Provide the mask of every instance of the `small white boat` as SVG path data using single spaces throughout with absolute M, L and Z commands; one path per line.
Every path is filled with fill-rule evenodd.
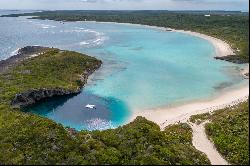
M 96 109 L 96 106 L 95 105 L 91 105 L 89 104 L 84 107 L 91 109 Z

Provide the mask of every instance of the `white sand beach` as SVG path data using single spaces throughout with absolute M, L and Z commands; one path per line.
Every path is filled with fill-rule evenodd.
M 230 106 L 235 105 L 248 99 L 249 93 L 249 86 L 244 86 L 244 87 L 226 92 L 210 100 L 204 101 L 191 102 L 191 103 L 179 106 L 167 108 L 162 108 L 151 110 L 146 110 L 139 112 L 135 112 L 131 120 L 132 121 L 138 116 L 142 116 L 158 124 L 162 129 L 170 124 L 172 124 L 180 122 L 186 122 L 189 120 L 190 116 L 208 112 L 210 112 Z
M 235 53 L 234 51 L 229 44 L 222 40 L 208 35 L 196 32 L 182 30 L 178 30 L 170 28 L 154 26 L 138 24 L 126 23 L 110 22 L 106 22 L 88 21 L 83 21 L 85 22 L 90 22 L 106 24 L 119 24 L 131 26 L 142 26 L 148 28 L 156 29 L 162 31 L 167 31 L 174 32 L 183 33 L 198 37 L 206 40 L 213 44 L 213 45 L 215 49 L 215 57 L 221 57 L 231 55 L 235 55 Z M 242 71 L 241 73 L 244 78 L 249 79 L 249 76 L 245 75 L 249 73 L 249 63 Z M 83 22 L 82 21 L 78 21 L 81 22 Z
M 193 35 L 191 36 L 195 36 L 201 38 L 202 38 L 210 42 L 211 43 L 212 43 L 216 50 L 216 55 L 214 56 L 221 57 L 229 55 L 235 55 L 234 51 L 233 50 L 230 46 L 230 45 L 226 43 L 226 42 L 216 38 L 203 34 L 196 32 L 187 31 L 181 30 L 176 30 L 172 29 L 173 32 L 178 32 Z
M 158 124 L 162 129 L 168 125 L 173 124 L 179 122 L 187 122 L 189 118 L 193 115 L 209 112 L 228 107 L 228 106 L 235 105 L 239 103 L 247 100 L 249 95 L 249 85 L 247 85 L 234 89 L 228 89 L 228 91 L 223 91 L 218 95 L 211 99 L 200 101 L 196 101 L 185 104 L 178 106 L 162 108 L 159 108 L 151 110 L 134 110 L 131 118 L 126 122 L 128 123 L 134 120 L 138 116 L 142 116 Z M 215 53 L 214 57 L 221 57 L 231 55 L 235 55 L 234 51 L 228 43 L 217 38 L 200 33 L 196 32 L 182 30 L 178 30 L 170 28 L 161 27 L 145 25 L 137 24 L 126 23 L 108 22 L 97 22 L 99 23 L 105 23 L 120 24 L 132 26 L 142 26 L 147 28 L 151 28 L 164 31 L 183 33 L 198 37 L 206 40 L 212 43 L 215 49 Z M 245 74 L 249 73 L 249 63 L 239 73 L 245 80 L 250 78 Z M 97 21 L 85 21 L 88 22 L 95 22 Z
M 205 100 L 203 101 L 199 101 L 193 102 L 179 106 L 171 107 L 161 108 L 150 110 L 143 110 L 139 111 L 139 110 L 135 111 L 132 117 L 129 122 L 134 120 L 138 116 L 142 116 L 158 124 L 162 129 L 168 125 L 173 124 L 179 122 L 185 122 L 193 115 L 209 112 L 224 108 L 229 106 L 234 105 L 247 100 L 249 95 L 249 85 L 245 85 L 235 89 L 231 89 L 225 92 L 220 93 L 220 95 L 216 96 L 212 99 Z M 173 32 L 177 32 L 184 33 L 199 37 L 209 41 L 213 44 L 216 50 L 216 56 L 221 56 L 234 55 L 234 52 L 230 45 L 223 41 L 219 39 L 203 34 L 195 32 L 181 30 L 167 29 Z M 249 64 L 239 73 L 243 75 L 249 72 Z
M 132 116 L 129 120 L 128 123 L 134 120 L 137 116 L 141 116 L 156 123 L 163 129 L 170 124 L 174 124 L 180 122 L 187 122 L 191 125 L 193 132 L 193 136 L 192 141 L 195 148 L 206 154 L 212 165 L 230 165 L 220 154 L 217 150 L 212 142 L 208 139 L 206 135 L 204 126 L 206 122 L 202 124 L 198 125 L 189 122 L 190 116 L 204 113 L 211 112 L 231 106 L 236 105 L 244 101 L 248 100 L 249 94 L 249 84 L 233 89 L 227 89 L 218 93 L 218 95 L 212 98 L 205 100 L 196 101 L 181 105 L 172 107 L 166 107 L 149 110 L 134 110 Z M 234 50 L 226 42 L 216 38 L 203 34 L 195 32 L 181 30 L 177 30 L 169 28 L 150 26 L 137 24 L 121 23 L 124 24 L 134 26 L 144 26 L 144 27 L 157 29 L 163 31 L 168 31 L 188 34 L 194 36 L 204 39 L 212 43 L 215 49 L 215 57 L 221 57 L 231 55 L 235 55 Z M 249 79 L 249 63 L 238 73 L 245 79 Z
M 224 41 L 221 40 L 214 37 L 213 37 L 203 34 L 196 32 L 186 31 L 182 30 L 168 29 L 171 30 L 174 32 L 178 32 L 192 35 L 197 37 L 202 38 L 208 41 L 213 44 L 213 45 L 216 51 L 215 56 L 216 57 L 221 57 L 229 55 L 235 55 L 235 53 L 234 51 L 229 44 Z M 240 74 L 246 79 L 249 79 L 249 65 L 248 63 L 244 69 L 243 68 Z

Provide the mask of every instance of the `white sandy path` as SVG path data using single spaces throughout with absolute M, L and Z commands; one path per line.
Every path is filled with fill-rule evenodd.
M 249 93 L 249 85 L 237 89 L 228 91 L 222 94 L 211 100 L 196 102 L 176 107 L 169 108 L 165 108 L 153 110 L 144 111 L 134 115 L 133 119 L 138 116 L 142 116 L 148 118 L 146 119 L 156 122 L 163 130 L 167 125 L 172 124 L 179 122 L 187 122 L 192 115 L 194 115 L 213 111 L 237 104 L 248 99 Z M 206 154 L 212 165 L 229 165 L 229 163 L 224 159 L 222 157 L 218 152 L 211 141 L 207 137 L 205 131 L 204 124 L 198 125 L 194 124 L 192 125 L 193 135 L 193 144 L 195 148 Z M 220 56 L 235 55 L 234 52 L 229 45 L 225 42 L 221 40 L 202 34 L 194 32 L 178 30 L 174 30 L 172 31 L 184 33 L 199 37 L 209 41 L 214 45 L 216 52 L 215 56 Z M 249 64 L 240 72 L 246 79 L 245 74 L 249 72 Z
M 138 116 L 142 116 L 158 124 L 163 130 L 167 126 L 179 122 L 187 122 L 191 116 L 203 113 L 212 112 L 219 109 L 225 108 L 229 106 L 235 105 L 239 103 L 247 100 L 249 95 L 249 85 L 236 89 L 221 93 L 220 95 L 210 100 L 204 101 L 200 101 L 194 102 L 180 106 L 173 107 L 167 108 L 162 108 L 151 110 L 147 110 L 139 112 L 136 111 L 130 121 L 134 120 Z M 204 124 L 200 125 L 195 125 L 195 123 L 192 127 L 193 133 L 193 145 L 199 150 L 206 154 L 213 165 L 228 165 L 229 163 L 223 159 L 214 146 L 212 142 L 207 138 L 204 127 Z M 168 29 L 174 32 L 178 32 L 187 34 L 202 38 L 212 43 L 215 48 L 215 56 L 220 57 L 230 55 L 236 55 L 230 45 L 223 41 L 219 39 L 203 34 L 195 32 L 180 30 Z M 246 75 L 244 74 L 249 73 L 249 64 L 238 74 Z
M 191 124 L 191 125 L 193 132 L 193 144 L 196 148 L 197 149 L 205 153 L 210 161 L 212 165 L 229 165 L 229 163 L 219 154 L 214 146 L 214 144 L 208 139 L 206 134 L 205 131 L 205 124 L 208 122 L 204 122 L 204 123 L 198 125 L 196 124 Z
M 161 129 L 164 129 L 167 125 L 172 124 L 179 122 L 187 122 L 192 115 L 196 115 L 198 114 L 210 112 L 230 106 L 235 105 L 239 103 L 247 100 L 249 95 L 249 85 L 243 87 L 225 92 L 211 100 L 196 102 L 191 103 L 176 107 L 168 108 L 162 108 L 151 110 L 147 110 L 139 112 L 140 111 L 134 111 L 134 115 L 132 117 L 128 122 L 132 121 L 138 116 L 142 116 L 160 125 Z M 195 147 L 206 154 L 210 160 L 213 165 L 219 164 L 222 165 L 226 165 L 228 164 L 221 156 L 216 150 L 211 142 L 207 138 L 204 130 L 205 130 L 203 126 L 197 126 L 193 125 L 192 128 L 194 133 L 193 138 L 193 143 Z M 180 30 L 178 30 L 167 28 L 168 30 L 175 32 L 183 33 L 202 38 L 212 43 L 215 49 L 215 56 L 219 57 L 231 55 L 236 55 L 230 45 L 223 41 L 219 39 L 203 34 L 195 32 Z M 246 78 L 244 74 L 249 73 L 249 64 L 239 73 Z M 142 25 L 146 27 L 159 29 L 165 31 L 166 28 L 161 27 Z M 133 25 L 143 26 L 139 24 L 134 24 L 124 23 L 129 25 Z
M 203 113 L 212 112 L 216 110 L 235 105 L 239 103 L 247 100 L 249 95 L 249 87 L 242 87 L 242 88 L 227 92 L 209 101 L 203 101 L 180 106 L 177 107 L 154 110 L 143 112 L 134 115 L 133 119 L 138 116 L 142 116 L 152 121 L 157 123 L 163 129 L 170 124 L 174 124 L 178 122 L 188 122 L 190 116 Z M 213 143 L 207 138 L 203 124 L 198 126 L 199 125 L 192 124 L 193 136 L 193 144 L 195 148 L 206 154 L 212 165 L 229 165 L 221 156 L 213 145 Z
M 142 116 L 160 125 L 161 129 L 164 129 L 167 125 L 172 124 L 179 122 L 187 122 L 192 115 L 196 115 L 202 113 L 210 112 L 233 105 L 237 104 L 248 99 L 249 93 L 249 86 L 245 86 L 238 89 L 233 90 L 223 93 L 219 96 L 218 96 L 211 100 L 196 102 L 191 103 L 176 107 L 168 108 L 162 108 L 151 110 L 147 110 L 139 112 L 140 111 L 134 111 L 132 118 L 128 122 L 128 123 L 134 120 L 138 116 Z M 228 164 L 220 155 L 213 146 L 213 145 L 207 138 L 204 129 L 204 127 L 200 126 L 192 126 L 194 134 L 193 139 L 193 143 L 195 147 L 206 154 L 210 160 L 212 164 L 219 164 L 224 165 Z M 215 49 L 215 56 L 219 57 L 231 55 L 236 55 L 230 45 L 223 41 L 219 39 L 203 34 L 195 32 L 181 30 L 177 30 L 169 28 L 167 28 L 169 31 L 183 33 L 198 37 L 206 40 L 212 43 Z M 119 24 L 124 24 L 134 26 L 145 26 L 145 27 L 158 29 L 164 31 L 167 29 L 163 27 L 150 26 L 137 24 L 123 23 L 116 23 Z M 246 78 L 245 74 L 249 72 L 249 64 L 239 73 Z M 101 22 L 104 23 L 115 23 L 113 22 Z

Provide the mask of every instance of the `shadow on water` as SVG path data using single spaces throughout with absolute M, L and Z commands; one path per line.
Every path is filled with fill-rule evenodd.
M 79 130 L 103 130 L 117 127 L 123 125 L 127 119 L 129 115 L 129 109 L 125 103 L 118 99 L 110 97 L 101 97 L 93 94 L 90 92 L 84 91 L 78 95 L 74 96 L 60 97 L 54 97 L 43 101 L 22 110 L 25 112 L 29 112 L 32 113 L 54 120 L 54 121 L 62 124 L 66 127 L 70 127 Z M 86 108 L 87 104 L 95 105 L 97 109 L 92 109 Z
M 29 112 L 34 113 L 40 115 L 45 115 L 49 113 L 53 110 L 54 110 L 59 107 L 64 105 L 69 99 L 74 97 L 77 95 L 69 95 L 67 96 L 58 96 L 50 98 L 49 98 L 42 100 L 39 102 L 28 107 L 22 109 L 23 112 Z

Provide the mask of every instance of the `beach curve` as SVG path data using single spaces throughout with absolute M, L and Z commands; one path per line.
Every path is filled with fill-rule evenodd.
M 228 89 L 211 98 L 200 101 L 193 101 L 189 103 L 177 106 L 163 107 L 154 109 L 144 110 L 133 110 L 131 117 L 126 121 L 129 123 L 135 120 L 137 116 L 142 116 L 149 120 L 150 120 L 158 124 L 163 129 L 170 124 L 174 124 L 178 122 L 187 122 L 192 115 L 196 115 L 202 113 L 211 112 L 228 107 L 229 106 L 236 105 L 242 102 L 247 100 L 249 95 L 249 80 L 248 84 L 236 88 Z M 171 28 L 139 24 L 128 23 L 112 22 L 85 21 L 85 22 L 106 23 L 119 24 L 131 26 L 142 26 L 146 28 L 150 28 L 155 29 L 162 31 L 174 32 L 178 33 L 182 33 L 200 38 L 205 40 L 211 43 L 215 49 L 214 57 L 224 57 L 230 55 L 236 55 L 235 52 L 227 42 L 217 38 L 204 34 L 198 32 L 183 30 L 179 30 Z M 249 64 L 245 64 L 247 65 L 239 72 L 243 79 L 249 79 Z
M 128 123 L 134 120 L 138 116 L 142 116 L 160 125 L 161 129 L 164 129 L 166 126 L 180 122 L 187 122 L 191 116 L 203 113 L 216 111 L 216 110 L 225 108 L 229 106 L 235 105 L 247 100 L 249 95 L 249 84 L 243 86 L 225 91 L 216 96 L 211 99 L 208 99 L 200 101 L 195 101 L 185 104 L 177 106 L 144 110 L 137 110 L 133 111 L 133 115 L 131 117 L 128 121 Z M 231 55 L 235 55 L 234 51 L 229 44 L 224 41 L 220 40 L 220 39 L 196 32 L 182 30 L 178 30 L 169 28 L 164 29 L 173 32 L 183 33 L 201 38 L 208 41 L 213 45 L 215 49 L 215 53 L 214 57 L 221 57 Z M 250 72 L 249 71 L 249 64 L 247 64 L 246 67 L 239 72 L 245 79 L 249 78 L 243 76 Z M 163 27 L 150 26 L 144 25 L 144 26 L 158 29 L 163 30 Z
M 163 129 L 167 126 L 171 124 L 174 124 L 180 122 L 187 122 L 192 115 L 195 115 L 210 112 L 217 111 L 215 110 L 226 108 L 226 107 L 236 105 L 242 102 L 247 100 L 249 95 L 249 86 L 243 86 L 243 87 L 225 92 L 222 94 L 212 99 L 208 100 L 192 102 L 187 104 L 182 105 L 173 107 L 163 108 L 154 109 L 142 111 L 138 111 L 133 114 L 131 119 L 128 121 L 132 121 L 138 116 L 142 116 L 149 120 L 150 120 L 156 123 Z

